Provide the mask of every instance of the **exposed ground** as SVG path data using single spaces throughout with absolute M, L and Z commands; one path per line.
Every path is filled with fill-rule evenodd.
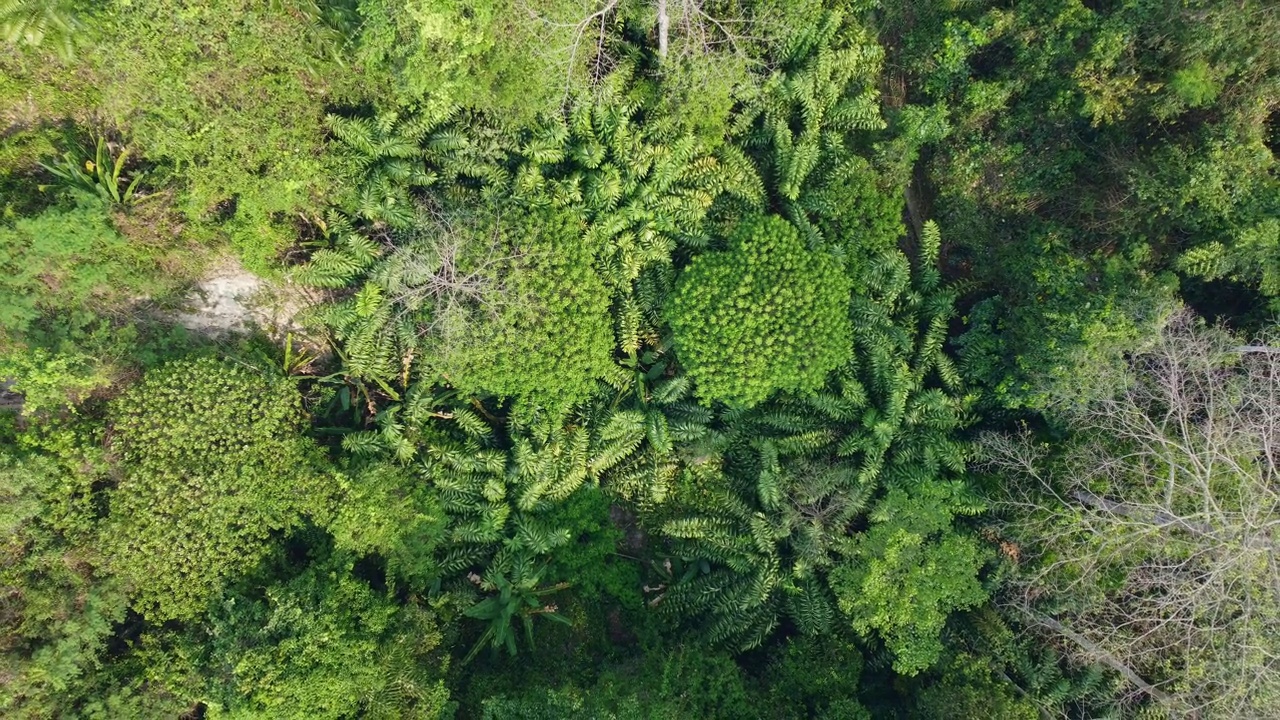
M 288 333 L 303 333 L 297 318 L 298 313 L 318 300 L 314 293 L 284 281 L 269 281 L 245 270 L 236 259 L 227 256 L 209 267 L 186 299 L 184 308 L 171 316 L 173 321 L 193 331 L 213 337 L 248 332 L 257 327 L 273 338 L 282 339 Z

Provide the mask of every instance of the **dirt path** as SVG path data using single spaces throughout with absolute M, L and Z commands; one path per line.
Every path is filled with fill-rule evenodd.
M 298 313 L 318 300 L 314 294 L 293 284 L 269 281 L 248 271 L 235 259 L 227 257 L 209 267 L 186 300 L 184 309 L 169 316 L 173 321 L 193 331 L 212 337 L 248 332 L 258 327 L 271 337 L 282 340 L 287 333 L 306 333 L 296 318 Z

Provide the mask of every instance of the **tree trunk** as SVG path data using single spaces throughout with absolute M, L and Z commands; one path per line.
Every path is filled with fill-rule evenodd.
M 670 19 L 667 10 L 667 0 L 657 0 L 658 24 L 658 48 L 659 56 L 665 59 L 668 53 L 669 41 L 669 31 Z
M 1134 686 L 1138 688 L 1169 710 L 1177 712 L 1178 703 L 1171 696 L 1147 682 L 1125 663 L 1084 636 L 1067 627 L 1052 617 L 1024 609 L 1023 613 L 1033 622 L 1071 640 L 1087 652 L 1089 656 L 1113 669 Z M 1184 716 L 1194 718 L 1198 717 L 1198 713 L 1191 712 Z
M 1076 490 L 1071 494 L 1075 499 L 1083 504 L 1114 514 L 1149 522 L 1159 527 L 1176 527 L 1201 537 L 1217 540 L 1218 536 L 1213 527 L 1205 523 L 1193 522 L 1161 510 L 1144 508 L 1103 498 L 1085 490 Z M 1263 537 L 1246 536 L 1239 538 L 1239 542 L 1250 549 L 1271 550 L 1276 549 L 1276 544 Z

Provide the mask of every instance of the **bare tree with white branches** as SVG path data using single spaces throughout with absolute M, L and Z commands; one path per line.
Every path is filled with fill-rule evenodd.
M 1280 717 L 1280 481 L 1280 356 L 1265 343 L 1242 347 L 1224 332 L 1205 327 L 1187 313 L 1174 317 L 1155 344 L 1132 359 L 1132 374 L 1121 393 L 1068 411 L 1067 422 L 1074 438 L 1068 451 L 1052 456 L 1029 435 L 988 435 L 982 442 L 987 469 L 1007 478 L 1007 495 L 997 507 L 1008 520 L 1004 530 L 1021 567 L 1003 600 L 1032 626 L 1045 631 L 1078 659 L 1107 664 L 1128 680 L 1136 695 L 1146 694 L 1174 716 L 1239 719 Z
M 506 281 L 512 266 L 537 254 L 510 248 L 503 240 L 503 221 L 501 217 L 459 212 L 449 213 L 434 205 L 424 203 L 418 207 L 418 220 L 412 232 L 397 239 L 398 245 L 371 276 L 384 288 L 398 324 L 408 322 L 414 326 L 417 340 L 439 352 L 457 352 L 470 341 L 478 322 L 496 322 L 503 312 L 512 307 L 530 303 L 531 299 L 517 293 Z
M 753 30 L 762 20 L 749 17 L 736 3 L 711 0 L 570 0 L 567 7 L 562 3 L 550 10 L 542 4 L 531 0 L 517 0 L 523 15 L 546 41 L 539 51 L 545 58 L 564 65 L 566 93 L 573 85 L 576 75 L 585 67 L 589 80 L 599 82 L 614 64 L 609 45 L 613 24 L 625 17 L 652 24 L 658 55 L 664 62 L 729 55 L 747 63 L 751 56 L 746 44 L 759 39 Z

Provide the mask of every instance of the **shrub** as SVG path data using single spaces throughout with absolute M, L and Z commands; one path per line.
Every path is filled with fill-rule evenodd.
M 448 692 L 438 677 L 438 658 L 433 653 L 443 639 L 434 614 L 415 605 L 401 606 L 350 575 L 350 568 L 333 561 L 314 566 L 295 579 L 268 586 L 265 599 L 239 596 L 225 603 L 211 618 L 211 637 L 195 637 L 199 650 L 209 653 L 209 666 L 234 668 L 234 672 L 207 674 L 212 718 L 263 717 L 312 720 L 360 717 L 429 719 L 447 717 Z
M 385 559 L 388 577 L 416 589 L 428 584 L 438 570 L 433 553 L 445 533 L 445 514 L 428 486 L 392 464 L 375 464 L 339 481 L 341 495 L 333 520 L 326 525 L 338 548 L 358 555 L 375 554 Z
M 955 515 L 980 513 L 982 507 L 973 503 L 960 483 L 933 482 L 908 491 L 900 488 L 891 489 L 872 514 L 872 526 L 843 547 L 848 560 L 831 573 L 831 584 L 841 609 L 858 632 L 868 636 L 874 629 L 894 656 L 893 669 L 900 674 L 911 676 L 931 666 L 943 653 L 942 631 L 950 612 L 974 607 L 988 598 L 976 575 L 984 562 L 984 552 L 975 539 L 952 528 Z
M 94 366 L 91 358 L 81 353 L 62 353 L 52 354 L 41 348 L 21 348 L 0 354 L 0 381 L 12 381 L 9 390 L 23 394 L 22 413 L 31 416 L 60 409 L 69 405 L 73 407 L 95 390 L 108 384 L 108 379 L 103 369 Z
M 6 679 L 0 686 L 0 716 L 21 720 L 65 716 L 101 663 L 100 656 L 114 629 L 125 617 L 126 604 L 118 584 L 100 574 L 101 558 L 93 546 L 94 525 L 90 486 L 100 478 L 101 465 L 94 453 L 66 453 L 65 458 L 43 453 L 19 454 L 0 449 L 0 549 L 0 586 L 3 590 L 3 621 L 0 625 L 0 672 Z M 50 434 L 76 438 L 75 432 L 55 431 Z
M 227 220 L 222 225 L 248 268 L 261 273 L 273 267 L 277 251 L 292 241 L 294 212 L 314 212 L 331 188 L 332 174 L 325 159 L 324 106 L 348 95 L 341 84 L 348 75 L 332 71 L 335 66 L 310 41 L 314 27 L 302 13 L 269 11 L 267 3 L 245 0 L 194 3 L 171 0 L 138 0 L 113 7 L 108 17 L 98 22 L 102 50 L 86 58 L 102 88 L 101 114 L 142 142 L 148 160 L 170 166 L 183 187 L 182 209 L 191 220 Z
M 321 509 L 328 490 L 313 444 L 300 435 L 300 396 L 293 385 L 214 358 L 171 363 L 153 371 L 113 404 L 113 449 L 117 450 L 121 480 L 110 499 L 109 551 L 116 569 L 132 587 L 142 612 L 157 619 L 189 617 L 200 613 L 228 579 L 253 567 L 270 549 L 271 534 L 298 525 L 306 511 Z
M 438 367 L 459 389 L 508 397 L 532 398 L 547 405 L 563 405 L 585 399 L 595 388 L 595 381 L 610 371 L 613 343 L 608 292 L 592 265 L 592 250 L 583 238 L 581 224 L 568 213 L 538 210 L 527 213 L 501 228 L 506 256 L 492 264 L 490 284 L 502 289 L 470 327 L 445 335 Z
M 697 256 L 681 276 L 666 314 L 672 327 L 677 353 L 697 384 L 699 397 L 705 402 L 717 399 L 736 406 L 754 406 L 777 390 L 811 392 L 821 388 L 828 373 L 846 361 L 852 352 L 852 331 L 847 312 L 851 285 L 835 257 L 806 249 L 796 228 L 778 216 L 763 216 L 744 221 L 732 235 L 730 250 Z

